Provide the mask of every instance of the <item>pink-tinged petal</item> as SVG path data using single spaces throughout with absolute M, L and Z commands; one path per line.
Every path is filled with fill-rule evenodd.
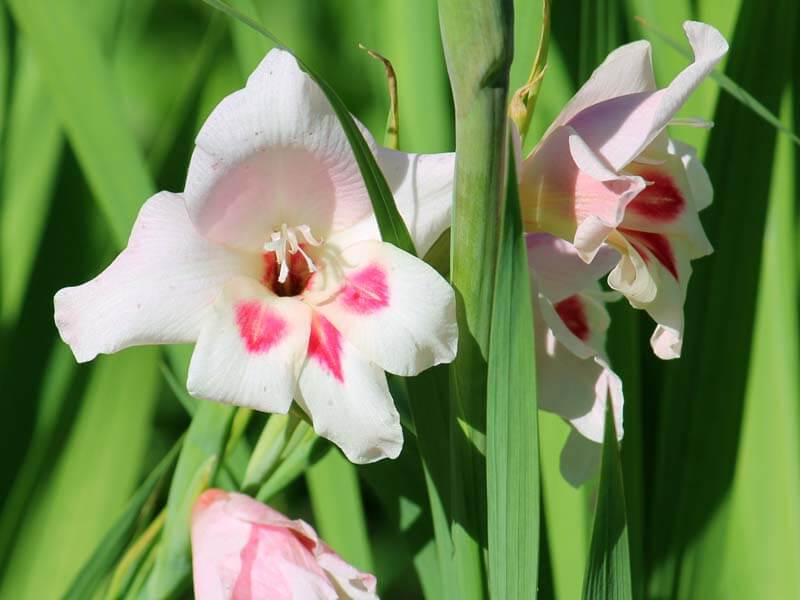
M 270 52 L 249 78 L 246 87 L 223 99 L 210 115 L 198 134 L 187 177 L 185 193 L 190 214 L 198 229 L 212 239 L 252 250 L 260 249 L 270 232 L 286 223 L 290 226 L 308 225 L 315 236 L 325 238 L 333 231 L 350 226 L 371 215 L 371 205 L 358 168 L 346 137 L 330 104 L 318 86 L 299 68 L 295 59 L 286 51 L 275 49 Z
M 520 192 L 526 231 L 544 231 L 573 242 L 585 261 L 592 259 L 607 237 L 623 220 L 627 206 L 645 186 L 644 180 L 638 176 L 620 175 L 610 170 L 579 136 L 570 127 L 563 127 L 554 131 L 536 151 L 524 162 L 520 176 Z
M 727 42 L 719 32 L 709 25 L 689 21 L 684 24 L 684 29 L 695 56 L 694 62 L 681 72 L 666 88 L 653 92 L 645 91 L 618 96 L 589 106 L 565 122 L 576 130 L 586 143 L 614 169 L 619 170 L 636 158 L 664 129 L 689 96 L 712 70 L 728 50 Z
M 267 412 L 285 413 L 291 404 L 296 382 L 305 357 L 309 339 L 311 310 L 298 299 L 276 297 L 253 279 L 239 278 L 226 285 L 223 294 L 215 304 L 215 309 L 203 325 L 190 365 L 187 388 L 192 395 Z
M 560 471 L 565 480 L 572 486 L 577 488 L 597 473 L 600 467 L 602 452 L 602 444 L 589 440 L 572 428 L 560 455 Z
M 557 303 L 589 287 L 606 274 L 616 265 L 620 257 L 619 253 L 609 246 L 602 246 L 591 262 L 587 263 L 581 259 L 578 252 L 571 243 L 546 233 L 525 234 L 531 275 L 536 281 L 540 292 L 552 302 Z
M 648 41 L 636 41 L 620 47 L 611 52 L 604 61 L 593 73 L 588 80 L 567 104 L 552 125 L 548 133 L 557 127 L 566 123 L 583 110 L 595 104 L 617 97 L 640 92 L 653 92 L 656 88 L 652 65 L 651 48 Z
M 456 353 L 457 341 L 454 292 L 447 282 L 429 265 L 389 244 L 376 241 L 364 241 L 349 247 L 342 252 L 337 262 L 342 270 L 342 279 L 338 288 L 317 308 L 364 357 L 387 371 L 402 375 L 414 375 L 434 365 L 452 361 Z
M 216 600 L 220 598 L 239 600 L 320 600 L 376 600 L 374 576 L 358 571 L 343 561 L 325 544 L 319 540 L 315 531 L 302 520 L 290 520 L 267 506 L 241 494 L 210 490 L 200 496 L 194 508 L 192 522 L 192 541 L 195 593 L 198 600 Z
M 150 344 L 189 342 L 197 340 L 201 326 L 224 283 L 234 276 L 259 272 L 259 259 L 211 243 L 198 234 L 191 223 L 181 196 L 162 192 L 147 200 L 139 213 L 127 246 L 108 268 L 94 279 L 80 286 L 61 289 L 55 296 L 55 321 L 62 338 L 72 349 L 78 362 L 87 362 L 100 353 L 112 353 L 130 346 Z
M 315 314 L 312 319 L 310 340 L 307 358 L 299 379 L 299 396 L 295 399 L 311 418 L 316 432 L 339 446 L 350 461 L 359 464 L 374 462 L 383 458 L 394 458 L 399 455 L 403 441 L 398 412 L 391 397 L 383 371 L 363 357 L 337 329 L 322 314 Z

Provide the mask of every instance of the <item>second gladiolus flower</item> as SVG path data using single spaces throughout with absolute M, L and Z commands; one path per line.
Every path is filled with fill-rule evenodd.
M 271 508 L 244 495 L 213 489 L 202 493 L 194 506 L 191 528 L 194 588 L 196 600 L 377 600 L 375 576 L 361 572 L 346 562 L 321 540 L 308 524 L 300 520 L 291 520 Z

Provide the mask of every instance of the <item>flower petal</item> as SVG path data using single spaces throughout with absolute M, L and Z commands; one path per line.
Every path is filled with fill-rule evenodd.
M 315 314 L 312 320 L 307 358 L 299 379 L 299 395 L 296 400 L 312 419 L 315 431 L 338 446 L 351 462 L 358 464 L 370 463 L 385 458 L 396 458 L 402 450 L 403 437 L 398 415 L 382 370 L 362 357 L 341 333 L 323 315 Z
M 583 436 L 575 430 L 571 429 L 560 456 L 560 470 L 563 477 L 568 483 L 577 488 L 594 475 L 600 467 L 602 452 L 602 444 L 590 440 Z
M 402 375 L 414 375 L 434 365 L 452 361 L 455 356 L 457 344 L 457 328 L 455 320 L 455 295 L 449 284 L 429 265 L 389 244 L 375 241 L 364 241 L 349 247 L 342 252 L 339 261 L 343 271 L 344 280 L 329 300 L 317 307 L 363 356 L 387 371 Z
M 569 347 L 561 343 L 557 333 L 550 329 L 546 313 L 537 311 L 541 305 L 534 307 L 538 313 L 536 321 L 536 364 L 539 407 L 562 417 L 568 421 L 584 436 L 596 442 L 602 442 L 605 406 L 609 396 L 614 407 L 618 434 L 621 440 L 623 432 L 622 423 L 623 397 L 621 380 L 609 367 L 605 359 L 597 355 L 583 358 L 573 353 Z
M 696 150 L 692 147 L 679 141 L 670 139 L 668 150 L 671 154 L 679 156 L 683 164 L 691 193 L 690 196 L 693 200 L 695 210 L 699 212 L 711 205 L 713 198 L 713 188 L 708 173 L 697 155 Z
M 246 87 L 224 98 L 210 115 L 198 134 L 187 177 L 185 194 L 190 215 L 200 231 L 214 240 L 253 250 L 259 249 L 270 232 L 284 223 L 290 226 L 308 225 L 316 237 L 327 237 L 331 232 L 359 222 L 371 213 L 371 205 L 360 172 L 344 132 L 328 100 L 315 82 L 299 68 L 295 59 L 287 51 L 276 49 L 270 52 L 249 78 Z
M 610 170 L 582 139 L 569 127 L 563 127 L 554 131 L 532 156 L 524 162 L 520 176 L 520 190 L 524 222 L 527 231 L 544 231 L 573 242 L 585 261 L 591 260 L 609 234 L 622 222 L 626 207 L 645 186 L 644 180 L 636 176 L 620 175 Z
M 637 41 L 622 46 L 611 52 L 604 61 L 592 74 L 588 80 L 567 104 L 556 119 L 548 132 L 565 123 L 583 110 L 595 104 L 617 97 L 634 93 L 655 91 L 656 85 L 652 66 L 651 47 L 648 41 Z
M 309 307 L 299 300 L 274 296 L 253 279 L 239 278 L 226 285 L 222 296 L 215 304 L 215 309 L 203 325 L 190 365 L 187 387 L 192 395 L 267 412 L 285 413 L 290 407 L 295 386 L 308 346 L 311 313 Z
M 98 353 L 112 353 L 130 346 L 150 344 L 189 342 L 196 340 L 202 323 L 224 283 L 234 276 L 259 272 L 260 257 L 243 254 L 212 244 L 198 234 L 192 225 L 181 196 L 162 192 L 147 200 L 139 213 L 127 246 L 106 270 L 89 282 L 79 286 L 61 289 L 55 296 L 55 321 L 62 338 L 72 349 L 78 362 L 91 361 Z
M 618 252 L 609 246 L 602 246 L 590 263 L 583 261 L 575 247 L 569 242 L 545 233 L 525 234 L 531 275 L 536 281 L 540 292 L 553 303 L 557 303 L 593 285 L 600 278 L 606 274 L 618 263 L 620 256 Z
M 687 21 L 683 26 L 695 57 L 694 62 L 685 69 L 665 88 L 654 92 L 646 91 L 618 96 L 589 106 L 567 121 L 596 153 L 600 155 L 615 170 L 620 170 L 642 152 L 667 125 L 689 96 L 712 70 L 728 50 L 728 45 L 723 36 L 711 26 L 697 22 Z M 619 76 L 609 72 L 609 77 Z

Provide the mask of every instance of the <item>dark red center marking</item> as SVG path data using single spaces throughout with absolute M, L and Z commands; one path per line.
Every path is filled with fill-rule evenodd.
M 342 304 L 349 309 L 360 314 L 372 314 L 388 306 L 390 293 L 385 272 L 382 268 L 376 265 L 370 265 L 349 276 L 341 289 L 340 296 Z
M 573 295 L 555 304 L 554 307 L 557 313 L 568 329 L 579 339 L 583 341 L 588 340 L 590 333 L 590 329 L 584 307 L 580 299 L 577 295 Z
M 269 252 L 262 255 L 263 265 L 262 284 L 279 296 L 298 296 L 309 286 L 313 274 L 310 270 L 306 261 L 300 252 L 286 255 L 289 269 L 286 281 L 282 283 L 278 281 L 280 269 L 275 252 Z M 300 246 L 307 254 L 309 250 L 305 245 Z
M 248 352 L 256 354 L 267 352 L 284 337 L 287 327 L 286 322 L 278 315 L 257 301 L 244 301 L 235 305 L 235 319 L 240 335 L 244 342 Z
M 666 174 L 656 170 L 649 169 L 637 173 L 648 182 L 647 187 L 628 205 L 627 209 L 643 217 L 661 222 L 670 222 L 679 217 L 686 205 L 685 199 L 670 177 Z
M 649 262 L 650 255 L 654 256 L 669 272 L 678 281 L 679 277 L 675 257 L 669 241 L 664 235 L 650 232 L 645 232 L 627 229 L 619 228 L 619 231 L 624 235 L 646 263 Z
M 330 321 L 321 315 L 315 313 L 312 318 L 307 356 L 315 360 L 339 382 L 344 382 L 341 360 L 342 349 L 341 344 L 341 334 Z

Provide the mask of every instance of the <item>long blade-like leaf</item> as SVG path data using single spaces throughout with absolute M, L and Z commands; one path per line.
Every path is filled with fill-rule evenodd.
M 489 353 L 487 399 L 487 499 L 488 511 L 490 592 L 493 598 L 524 598 L 537 588 L 539 537 L 539 466 L 535 359 L 530 281 L 524 232 L 522 226 L 514 160 L 508 162 L 507 191 L 501 224 Z
M 606 413 L 601 472 L 594 521 L 583 594 L 584 600 L 633 600 L 625 502 L 620 456 L 612 410 L 609 402 Z

